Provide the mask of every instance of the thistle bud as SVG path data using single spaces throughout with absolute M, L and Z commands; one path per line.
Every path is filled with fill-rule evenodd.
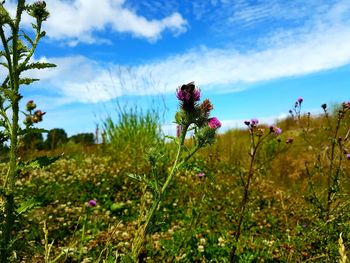
M 46 114 L 46 112 L 42 112 L 41 110 L 38 110 L 34 112 L 33 121 L 35 123 L 41 122 L 42 120 L 42 116 Z
M 259 120 L 255 118 L 253 120 L 252 118 L 250 122 L 252 127 L 255 127 L 259 122 Z
M 31 101 L 28 101 L 26 105 L 26 109 L 27 111 L 31 111 L 35 109 L 37 105 L 35 104 L 33 100 L 29 100 Z
M 36 18 L 41 21 L 45 21 L 48 18 L 49 14 L 49 13 L 46 8 L 46 4 L 45 1 L 38 1 L 32 4 L 27 7 L 28 14 L 33 17 Z
M 210 112 L 213 108 L 213 106 L 209 100 L 207 99 L 205 99 L 200 106 L 200 110 L 202 114 L 206 117 L 208 117 L 210 113 Z
M 33 117 L 31 115 L 27 115 L 24 121 L 22 122 L 27 126 L 31 126 L 32 125 L 34 121 L 33 122 Z
M 290 144 L 293 143 L 294 139 L 293 138 L 289 138 L 286 140 L 286 144 Z

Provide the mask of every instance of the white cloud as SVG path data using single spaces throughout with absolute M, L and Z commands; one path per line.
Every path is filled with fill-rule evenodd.
M 61 58 L 41 58 L 57 64 L 57 68 L 32 73 L 32 77 L 37 77 L 43 80 L 42 85 L 54 87 L 64 102 L 72 101 L 81 102 L 98 102 L 124 95 L 147 95 L 173 92 L 177 86 L 194 80 L 203 90 L 213 88 L 217 91 L 239 91 L 248 87 L 250 83 L 271 80 L 284 77 L 292 77 L 330 69 L 345 65 L 350 63 L 350 50 L 348 46 L 350 42 L 350 3 L 345 1 L 339 1 L 338 5 L 334 5 L 321 16 L 316 16 L 313 22 L 293 30 L 275 32 L 262 40 L 256 40 L 260 43 L 264 43 L 263 48 L 247 50 L 243 52 L 233 48 L 225 49 L 214 49 L 203 46 L 181 54 L 130 67 L 114 64 L 102 64 L 82 56 L 76 56 Z M 94 10 L 91 0 L 76 0 L 72 2 L 60 1 L 48 1 L 49 5 L 57 6 L 57 14 L 67 13 L 64 17 L 67 21 L 62 24 L 62 32 L 57 30 L 55 34 L 70 34 L 71 30 L 63 30 L 69 23 L 73 27 L 72 34 L 66 37 L 73 37 L 88 28 L 102 28 L 105 24 L 105 17 L 109 17 L 111 8 L 122 8 L 125 15 L 113 20 L 121 29 L 127 27 L 136 29 L 139 22 L 146 28 L 153 23 L 143 18 L 136 18 L 135 13 L 122 7 L 123 1 L 111 2 L 107 0 L 100 1 L 103 8 Z M 77 25 L 68 20 L 80 16 L 79 20 L 87 23 L 86 27 Z M 166 24 L 176 23 L 177 18 L 170 16 L 162 20 Z M 130 18 L 137 22 L 126 25 L 117 22 Z M 147 37 L 153 36 L 153 29 L 145 30 Z M 97 17 L 93 17 L 93 12 L 103 12 Z M 76 14 L 71 13 L 76 10 Z M 78 5 L 82 6 L 79 10 Z
M 168 16 L 161 19 L 147 19 L 143 16 L 136 13 L 124 7 L 125 0 L 100 0 L 97 2 L 93 0 L 73 0 L 69 1 L 61 0 L 47 0 L 47 7 L 50 12 L 50 16 L 43 26 L 50 38 L 54 40 L 64 40 L 73 46 L 81 42 L 90 43 L 108 42 L 108 39 L 101 39 L 95 35 L 96 32 L 111 29 L 115 32 L 124 33 L 131 33 L 134 37 L 143 38 L 154 41 L 160 38 L 164 30 L 169 30 L 176 34 L 186 31 L 187 22 L 178 12 L 174 12 Z M 14 2 L 11 1 L 6 4 L 13 14 L 15 7 Z M 23 21 L 29 26 L 31 21 L 27 15 Z M 29 3 L 35 1 L 31 0 Z
M 334 27 L 315 27 L 312 32 L 304 33 L 295 36 L 295 41 L 279 39 L 277 44 L 261 51 L 248 51 L 243 53 L 233 49 L 211 49 L 204 47 L 179 55 L 169 57 L 165 59 L 127 68 L 119 65 L 103 65 L 83 57 L 54 58 L 49 60 L 59 65 L 58 69 L 50 69 L 46 78 L 61 91 L 63 95 L 82 102 L 95 102 L 107 100 L 114 97 L 124 95 L 136 95 L 157 94 L 165 92 L 173 92 L 178 85 L 194 80 L 203 89 L 215 88 L 220 92 L 220 86 L 229 91 L 240 91 L 250 83 L 272 80 L 283 77 L 293 77 L 338 67 L 350 63 L 350 50 L 348 46 L 350 42 L 350 27 L 346 25 L 338 25 Z

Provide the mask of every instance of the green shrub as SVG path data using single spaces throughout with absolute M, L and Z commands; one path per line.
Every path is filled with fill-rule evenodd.
M 162 142 L 161 135 L 161 129 L 159 121 L 159 116 L 158 112 L 150 110 L 145 113 L 136 108 L 128 111 L 127 110 L 120 112 L 115 121 L 112 117 L 108 117 L 104 122 L 103 141 L 106 147 L 107 152 L 111 152 L 114 157 L 120 160 L 130 159 L 134 161 L 131 165 L 137 164 L 139 160 L 144 158 L 147 150 L 158 143 Z

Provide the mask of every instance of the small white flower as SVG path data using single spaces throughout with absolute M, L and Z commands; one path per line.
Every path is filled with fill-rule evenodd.
M 198 248 L 197 248 L 199 252 L 203 253 L 204 251 L 204 246 L 202 245 L 198 245 Z

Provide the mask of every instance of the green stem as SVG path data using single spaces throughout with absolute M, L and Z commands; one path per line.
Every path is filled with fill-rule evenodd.
M 244 185 L 244 193 L 242 201 L 240 206 L 241 210 L 240 210 L 238 223 L 237 228 L 237 230 L 235 234 L 235 238 L 236 244 L 231 248 L 230 262 L 235 262 L 235 257 L 237 246 L 241 233 L 242 229 L 242 225 L 245 214 L 246 207 L 248 203 L 250 186 L 252 178 L 253 178 L 255 169 L 254 168 L 257 153 L 261 143 L 271 134 L 269 133 L 264 136 L 259 138 L 257 143 L 255 143 L 254 139 L 254 135 L 255 134 L 251 133 L 251 142 L 250 159 L 250 163 L 247 181 Z
M 189 126 L 185 126 L 181 135 L 177 153 L 173 166 L 160 192 L 158 197 L 154 201 L 150 209 L 147 214 L 145 221 L 143 225 L 139 227 L 139 229 L 136 234 L 133 244 L 132 253 L 132 259 L 136 262 L 138 261 L 138 257 L 145 237 L 148 229 L 151 223 L 155 213 L 157 210 L 158 206 L 163 199 L 166 192 L 169 186 L 169 185 L 177 171 L 188 159 L 194 155 L 196 151 L 198 151 L 199 147 L 195 147 L 181 162 L 181 155 L 183 150 L 185 138 L 187 131 Z
M 15 217 L 14 210 L 15 206 L 14 193 L 15 180 L 17 173 L 17 156 L 19 121 L 18 114 L 19 116 L 19 102 L 20 98 L 19 91 L 19 76 L 20 72 L 18 70 L 18 37 L 19 25 L 22 13 L 24 9 L 25 0 L 19 0 L 18 3 L 16 15 L 16 21 L 12 29 L 12 62 L 10 57 L 8 58 L 9 66 L 9 73 L 11 81 L 10 86 L 10 90 L 11 94 L 10 99 L 12 111 L 12 121 L 10 129 L 10 153 L 9 167 L 4 187 L 6 204 L 5 205 L 5 212 L 6 216 L 4 224 L 3 235 L 3 241 L 1 247 L 1 262 L 6 262 L 8 257 L 11 253 L 11 247 L 12 233 L 15 221 Z M 4 44 L 5 52 L 9 55 L 8 46 Z M 2 42 L 4 42 L 4 34 L 1 28 L 0 35 L 1 33 Z
M 87 211 L 86 214 L 85 214 L 83 223 L 82 232 L 80 244 L 79 253 L 78 262 L 81 262 L 81 260 L 83 252 L 83 248 L 85 241 L 85 234 L 87 219 Z
M 327 195 L 326 214 L 326 221 L 328 221 L 330 216 L 330 212 L 332 203 L 332 189 L 334 185 L 334 173 L 333 169 L 334 169 L 335 149 L 336 144 L 341 121 L 343 116 L 339 116 L 335 130 L 334 135 L 332 138 L 331 148 L 330 163 L 329 171 L 327 179 Z

